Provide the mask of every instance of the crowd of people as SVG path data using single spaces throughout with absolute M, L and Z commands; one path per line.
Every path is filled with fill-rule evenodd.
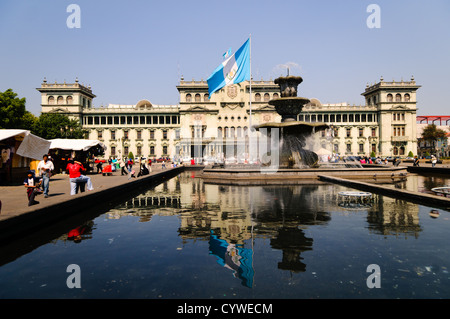
M 37 167 L 36 171 L 30 170 L 25 178 L 23 183 L 26 189 L 29 206 L 40 203 L 35 200 L 36 195 L 43 194 L 45 199 L 49 196 L 50 182 L 50 178 L 55 170 L 52 158 L 47 154 L 45 154 Z M 104 173 L 106 169 L 110 172 L 116 172 L 120 171 L 122 176 L 125 175 L 130 179 L 148 175 L 152 172 L 152 165 L 154 160 L 141 158 L 136 161 L 130 158 L 120 159 L 114 158 L 107 161 L 96 160 L 97 173 Z M 82 193 L 85 189 L 89 191 L 94 189 L 91 178 L 86 175 L 88 169 L 80 161 L 75 158 L 68 161 L 65 171 L 69 173 L 70 195 L 76 195 L 79 189 Z M 160 168 L 165 169 L 168 167 L 177 167 L 178 163 L 163 160 Z M 106 164 L 105 168 L 102 164 Z

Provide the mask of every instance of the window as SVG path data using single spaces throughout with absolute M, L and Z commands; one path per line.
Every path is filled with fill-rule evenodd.
M 348 118 L 347 114 L 343 114 L 343 115 L 342 119 L 343 117 L 342 121 L 344 122 L 348 122 Z
M 366 121 L 371 122 L 373 121 L 373 115 L 372 114 L 368 114 L 368 120 Z
M 132 124 L 132 116 L 127 116 L 127 124 L 130 125 Z
M 125 139 L 128 139 L 129 138 L 128 131 L 126 130 L 123 131 L 124 134 L 123 135 Z
M 176 129 L 175 132 L 175 137 L 176 139 L 180 139 L 180 129 Z
M 168 134 L 167 130 L 163 130 L 163 139 L 167 139 Z
M 204 94 L 204 102 L 208 102 L 209 100 L 209 94 Z
M 115 131 L 111 131 L 111 139 L 114 140 L 116 139 L 116 133 L 115 135 L 116 132 Z
M 273 95 L 273 99 L 275 99 L 279 98 L 279 94 L 278 93 L 274 93 Z
M 405 102 L 409 102 L 410 100 L 410 96 L 407 92 L 404 96 L 404 100 Z
M 334 151 L 335 153 L 339 153 L 339 145 L 338 144 L 334 144 Z
M 267 93 L 265 93 L 264 96 L 264 101 L 268 102 L 270 99 L 270 95 Z
M 222 138 L 223 137 L 222 134 L 222 128 L 220 127 L 218 127 L 217 134 L 217 138 Z
M 396 102 L 401 102 L 402 100 L 401 95 L 400 94 L 396 94 L 395 99 Z
M 362 153 L 364 152 L 364 144 L 359 144 L 359 152 Z
M 174 124 L 178 124 L 178 117 L 176 116 L 172 116 L 171 119 L 171 123 Z
M 150 139 L 155 139 L 155 131 L 154 130 L 150 130 Z
M 94 123 L 95 125 L 99 125 L 99 118 L 100 117 L 96 116 L 94 118 Z
M 155 147 L 154 146 L 150 146 L 150 155 L 155 155 Z
M 341 116 L 342 115 L 338 114 L 336 116 L 336 122 L 341 122 Z
M 159 124 L 165 124 L 164 121 L 164 116 L 159 116 Z
M 350 153 L 351 151 L 351 144 L 346 144 L 346 152 Z
M 392 102 L 393 100 L 393 95 L 389 93 L 387 96 L 387 100 L 388 102 Z
M 200 94 L 196 94 L 195 97 L 195 102 L 201 102 L 201 98 Z
M 108 116 L 107 119 L 107 123 L 108 125 L 112 125 L 113 123 L 113 118 L 110 116 Z
M 153 116 L 152 120 L 152 124 L 158 124 L 158 116 Z
M 163 146 L 163 155 L 167 155 L 168 147 L 167 146 Z
M 115 156 L 116 154 L 116 147 L 115 146 L 111 146 L 111 156 Z
M 127 156 L 129 155 L 129 147 L 128 146 L 124 146 L 124 154 L 122 155 Z
M 376 130 L 377 129 L 373 128 L 371 130 L 371 135 L 372 137 L 376 137 Z
M 355 114 L 355 122 L 360 122 L 360 114 Z
M 55 104 L 55 100 L 53 96 L 50 96 L 48 99 L 48 104 Z
M 137 149 L 137 156 L 141 156 L 142 154 L 142 146 L 139 146 L 138 144 Z
M 186 97 L 186 102 L 191 102 L 192 98 L 191 94 L 187 94 Z
M 348 128 L 346 130 L 346 136 L 349 137 L 351 136 L 351 130 L 352 129 Z
M 97 131 L 97 137 L 98 139 L 102 139 L 102 131 Z
M 90 115 L 88 118 L 88 125 L 92 125 L 93 123 L 93 119 Z
M 72 104 L 73 100 L 72 96 L 68 96 L 66 99 L 66 103 L 68 104 Z
M 261 95 L 258 93 L 256 93 L 255 96 L 255 100 L 256 102 L 260 102 L 261 100 Z
M 99 119 L 101 119 L 101 123 L 102 125 L 106 125 L 106 117 L 103 116 Z
M 376 144 L 372 144 L 371 146 L 372 148 L 372 152 L 376 153 Z
M 363 137 L 363 130 L 364 132 L 363 128 L 359 128 L 359 137 Z
M 339 135 L 338 136 L 339 129 L 338 128 L 334 128 L 333 131 L 333 135 L 334 137 L 338 137 Z
M 58 96 L 57 101 L 57 103 L 58 105 L 63 104 L 63 97 L 62 96 Z
M 165 119 L 165 123 L 167 124 L 171 124 L 171 116 L 166 116 Z
M 137 139 L 142 139 L 142 131 L 138 130 L 137 133 Z
M 124 116 L 120 116 L 120 124 L 122 125 L 126 124 L 126 117 Z

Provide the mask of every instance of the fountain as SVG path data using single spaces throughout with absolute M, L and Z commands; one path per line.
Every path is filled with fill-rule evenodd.
M 297 121 L 297 116 L 302 110 L 304 105 L 310 102 L 308 98 L 297 97 L 297 87 L 304 80 L 299 76 L 289 76 L 276 78 L 274 83 L 280 85 L 281 97 L 269 101 L 269 105 L 274 106 L 276 111 L 282 118 L 280 123 L 266 123 L 253 127 L 259 131 L 267 129 L 269 138 L 272 129 L 280 129 L 279 168 L 305 168 L 316 167 L 318 163 L 318 155 L 310 150 L 305 149 L 306 144 L 305 139 L 315 133 L 327 129 L 329 126 L 325 123 L 310 123 Z

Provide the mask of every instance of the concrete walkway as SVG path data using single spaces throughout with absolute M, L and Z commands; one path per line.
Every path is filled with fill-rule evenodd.
M 176 175 L 185 169 L 184 166 L 173 168 L 162 169 L 160 165 L 156 164 L 152 166 L 152 171 L 149 175 L 128 179 L 128 175 L 121 175 L 120 170 L 113 173 L 113 176 L 104 176 L 101 174 L 88 174 L 92 181 L 94 190 L 76 194 L 77 195 L 70 195 L 70 184 L 68 175 L 64 174 L 58 174 L 51 177 L 49 191 L 49 197 L 45 199 L 43 195 L 38 195 L 35 199 L 40 203 L 28 207 L 28 201 L 25 186 L 0 186 L 0 199 L 2 203 L 0 214 L 0 240 L 11 236 L 17 232 L 23 232 L 39 226 L 48 224 L 74 214 L 74 212 L 84 210 L 100 203 L 107 203 L 116 197 L 142 189 L 161 182 L 165 179 Z

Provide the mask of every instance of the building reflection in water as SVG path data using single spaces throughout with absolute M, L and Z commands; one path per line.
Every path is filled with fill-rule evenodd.
M 418 205 L 385 197 L 374 195 L 374 201 L 371 207 L 366 207 L 360 211 L 353 212 L 339 206 L 337 200 L 339 192 L 347 189 L 337 185 L 328 184 L 273 186 L 238 186 L 207 184 L 190 172 L 186 172 L 157 186 L 117 207 L 107 212 L 107 218 L 116 219 L 126 216 L 138 216 L 140 222 L 149 222 L 154 215 L 177 216 L 181 219 L 178 234 L 183 242 L 202 240 L 209 242 L 209 254 L 215 256 L 218 264 L 231 270 L 244 286 L 252 288 L 254 275 L 253 260 L 253 243 L 256 238 L 268 238 L 272 249 L 282 251 L 282 256 L 278 263 L 278 269 L 294 272 L 305 272 L 307 268 L 301 253 L 313 250 L 314 240 L 305 233 L 308 228 L 320 225 L 327 225 L 331 219 L 331 213 L 355 214 L 362 213 L 367 214 L 368 229 L 373 233 L 385 235 L 400 235 L 417 237 L 421 230 L 418 217 L 419 209 Z

